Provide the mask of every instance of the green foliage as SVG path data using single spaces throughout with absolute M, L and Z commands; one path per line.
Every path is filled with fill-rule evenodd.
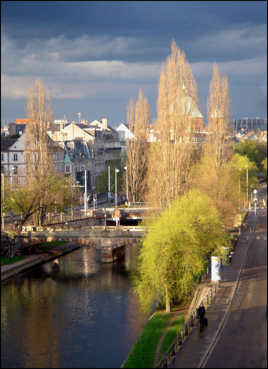
M 57 209 L 58 211 L 62 211 L 77 201 L 74 193 L 73 193 L 69 179 L 61 175 L 50 172 L 43 178 L 32 178 L 27 184 L 14 186 L 8 185 L 5 186 L 5 207 L 7 211 L 11 211 L 15 214 L 21 214 L 21 218 L 20 222 L 22 226 L 28 218 L 41 212 L 43 216 L 48 212 Z
M 53 247 L 62 245 L 67 243 L 67 241 L 61 240 L 56 240 L 58 241 L 44 242 L 40 245 L 43 247 Z
M 96 183 L 96 188 L 97 192 L 102 193 L 108 193 L 108 168 L 106 168 L 106 170 L 101 173 L 97 178 Z M 117 175 L 117 192 L 123 191 L 122 190 L 123 186 L 124 174 L 124 169 L 119 166 L 116 167 L 116 168 L 120 170 L 120 171 Z M 110 178 L 111 192 L 114 193 L 115 191 L 115 167 L 113 167 L 112 165 L 110 168 Z
M 167 326 L 171 316 L 171 314 L 155 313 L 151 319 L 149 320 L 142 333 L 132 350 L 123 367 L 124 368 L 152 368 L 153 366 L 157 345 L 162 335 L 164 330 Z
M 221 253 L 220 246 L 228 243 L 228 239 L 222 227 L 221 217 L 209 198 L 195 189 L 177 200 L 167 209 L 163 212 L 161 216 L 148 225 L 148 232 L 140 251 L 137 270 L 134 280 L 134 288 L 139 298 L 142 309 L 146 311 L 150 308 L 153 301 L 157 300 L 164 300 L 166 291 L 165 286 L 167 286 L 169 299 L 180 301 L 190 294 L 206 268 L 208 259 L 213 251 Z
M 248 156 L 235 153 L 231 161 L 231 166 L 232 164 L 239 174 L 240 182 L 240 186 L 241 192 L 246 193 L 246 170 L 248 167 L 248 187 L 250 193 L 254 188 L 258 186 L 257 174 L 259 171 L 257 166 L 255 162 L 249 160 Z
M 255 162 L 256 165 L 259 170 L 262 170 L 262 162 L 267 156 L 267 144 L 256 141 L 250 140 L 246 140 L 244 141 L 240 141 L 237 145 L 235 149 L 235 152 L 241 155 L 245 156 L 249 157 L 248 158 L 251 162 Z
M 24 256 L 16 256 L 12 258 L 10 257 L 5 256 L 1 256 L 1 265 L 7 265 L 12 264 L 16 262 L 24 259 L 26 257 Z
M 179 330 L 183 329 L 184 325 L 184 317 L 181 315 L 177 316 L 170 326 L 162 342 L 161 349 L 160 347 L 160 352 L 163 353 L 167 352 L 171 345 L 174 341 Z
M 263 172 L 265 177 L 267 177 L 267 157 L 262 161 L 261 165 L 262 163 Z
M 250 173 L 254 175 L 257 173 L 258 169 L 255 162 L 250 160 L 248 157 L 248 156 L 236 153 L 233 156 L 232 161 L 231 161 L 237 170 L 241 171 L 241 172 L 246 170 L 248 167 L 249 173 Z

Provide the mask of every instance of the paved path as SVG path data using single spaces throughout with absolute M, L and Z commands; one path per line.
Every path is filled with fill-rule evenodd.
M 219 288 L 213 303 L 207 310 L 208 326 L 201 334 L 196 326 L 190 336 L 178 352 L 173 363 L 170 367 L 175 368 L 187 368 L 210 367 L 224 368 L 228 367 L 237 368 L 238 363 L 233 357 L 236 350 L 236 346 L 231 344 L 232 338 L 237 345 L 238 341 L 234 338 L 237 332 L 233 329 L 231 336 L 224 336 L 225 324 L 228 320 L 233 308 L 231 303 L 233 296 L 237 296 L 240 291 L 239 286 L 237 281 L 241 275 L 244 266 L 246 267 L 248 252 L 256 241 L 257 235 L 253 232 L 255 220 L 254 215 L 250 214 L 248 222 L 249 226 L 247 231 L 243 233 L 238 243 L 232 263 L 222 268 L 222 280 Z M 241 360 L 241 353 L 237 360 L 240 361 L 240 367 L 264 367 L 266 362 L 264 352 L 266 352 L 265 347 L 267 348 L 267 342 L 264 337 L 263 328 L 262 326 L 262 339 L 265 340 L 264 345 L 261 349 L 262 354 L 260 355 L 257 366 L 250 366 L 251 364 Z M 225 346 L 217 345 L 217 344 L 222 335 L 225 337 Z M 242 326 L 237 325 L 240 339 L 243 332 Z M 261 320 L 263 325 L 267 330 L 267 321 L 266 318 Z M 224 352 L 227 346 L 229 340 L 229 349 L 228 353 Z M 246 343 L 247 338 L 244 334 L 243 342 Z M 248 345 L 244 346 L 244 351 L 248 350 Z M 229 361 L 223 360 L 229 355 Z M 235 297 L 233 301 L 237 303 Z M 253 323 L 251 329 L 255 326 Z M 246 357 L 245 351 L 243 356 Z M 231 362 L 235 362 L 234 366 Z

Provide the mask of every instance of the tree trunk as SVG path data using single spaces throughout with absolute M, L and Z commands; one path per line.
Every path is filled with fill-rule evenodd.
M 166 283 L 165 284 L 165 292 L 166 308 L 166 313 L 170 313 L 171 309 L 170 308 L 170 299 L 168 291 L 168 287 Z

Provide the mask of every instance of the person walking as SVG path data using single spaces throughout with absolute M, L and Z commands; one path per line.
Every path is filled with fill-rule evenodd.
M 206 311 L 204 306 L 203 303 L 202 301 L 198 309 L 197 310 L 197 317 L 199 318 L 200 324 L 200 332 L 202 332 L 204 328 L 207 324 L 207 318 L 205 318 Z

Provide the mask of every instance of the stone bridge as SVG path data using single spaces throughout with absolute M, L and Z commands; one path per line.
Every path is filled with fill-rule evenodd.
M 100 254 L 100 258 L 101 262 L 106 263 L 114 262 L 124 256 L 125 250 L 125 246 L 139 243 L 143 237 L 145 232 L 145 229 L 141 227 L 125 226 L 112 227 L 96 226 L 91 226 L 85 227 L 78 230 L 69 230 L 65 229 L 59 230 L 54 230 L 44 226 L 42 230 L 23 232 L 22 235 L 30 241 L 27 242 L 46 242 L 58 240 L 64 240 L 77 245 L 94 247 Z

